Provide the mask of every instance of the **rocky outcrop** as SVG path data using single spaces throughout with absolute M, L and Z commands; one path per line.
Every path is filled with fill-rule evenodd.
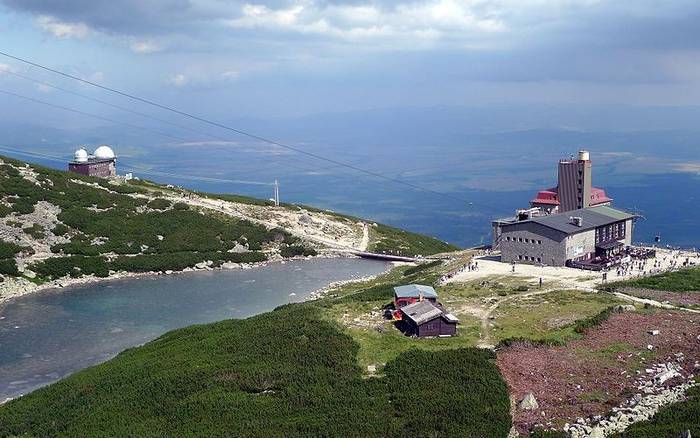
M 529 391 L 521 401 L 519 404 L 519 408 L 523 410 L 535 410 L 539 408 L 539 405 L 533 393 Z
M 573 425 L 565 425 L 564 430 L 573 438 L 598 438 L 621 432 L 625 430 L 634 423 L 648 420 L 656 414 L 661 408 L 684 400 L 687 390 L 697 384 L 690 375 L 685 382 L 672 387 L 667 384 L 674 379 L 684 379 L 682 368 L 679 364 L 685 360 L 684 356 L 680 353 L 676 356 L 677 362 L 662 363 L 646 369 L 637 380 L 637 387 L 638 393 L 621 405 L 612 409 L 612 414 L 606 418 L 598 418 L 585 420 L 581 418 Z

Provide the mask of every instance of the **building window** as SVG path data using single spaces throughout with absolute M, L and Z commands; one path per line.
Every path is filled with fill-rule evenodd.
M 541 258 L 539 256 L 537 259 L 537 262 L 541 262 Z
M 540 246 L 542 244 L 542 240 L 538 240 L 537 242 Z

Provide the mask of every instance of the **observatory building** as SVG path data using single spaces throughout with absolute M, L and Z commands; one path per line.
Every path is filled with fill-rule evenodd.
M 75 151 L 73 160 L 69 163 L 68 167 L 69 171 L 83 175 L 107 178 L 116 176 L 116 157 L 113 150 L 109 146 L 103 145 L 97 148 L 91 156 L 84 147 Z
M 635 215 L 606 206 L 600 206 L 572 210 L 568 212 L 541 216 L 532 216 L 522 220 L 515 219 L 494 221 L 494 247 L 501 249 L 501 260 L 510 263 L 524 263 L 553 266 L 573 266 L 580 267 L 587 265 L 588 270 L 605 266 L 624 256 L 625 248 L 631 246 Z
M 539 191 L 530 204 L 530 208 L 517 210 L 514 217 L 493 221 L 493 249 L 501 250 L 501 260 L 510 263 L 525 263 L 554 266 L 573 266 L 588 269 L 602 269 L 618 263 L 625 258 L 632 241 L 634 223 L 638 216 L 611 207 L 612 201 L 603 190 L 592 186 L 592 165 L 589 152 L 579 150 L 578 157 L 558 161 L 558 184 L 555 188 Z
M 592 164 L 589 151 L 578 151 L 578 159 L 571 158 L 558 161 L 558 183 L 557 187 L 539 191 L 530 204 L 532 208 L 537 208 L 546 213 L 562 213 L 578 209 L 599 206 L 608 206 L 612 204 L 612 199 L 607 196 L 604 190 L 592 186 Z

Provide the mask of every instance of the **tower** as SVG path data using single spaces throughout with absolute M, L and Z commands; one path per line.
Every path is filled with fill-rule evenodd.
M 280 203 L 279 198 L 279 185 L 278 180 L 275 180 L 274 187 L 274 203 L 276 207 L 279 207 Z
M 558 171 L 558 195 L 560 204 L 559 213 L 582 208 L 586 208 L 591 206 L 592 181 L 591 182 L 592 166 L 589 152 L 582 150 L 578 152 L 578 159 L 560 160 Z

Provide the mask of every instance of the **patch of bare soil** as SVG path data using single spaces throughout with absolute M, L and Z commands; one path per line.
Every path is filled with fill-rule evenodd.
M 579 419 L 605 415 L 614 407 L 635 396 L 639 397 L 645 393 L 642 381 L 655 379 L 654 364 L 672 362 L 678 366 L 681 376 L 668 381 L 665 385 L 678 384 L 700 371 L 700 316 L 678 311 L 657 311 L 650 313 L 626 313 L 614 314 L 604 323 L 587 331 L 584 338 L 570 342 L 564 347 L 513 346 L 497 352 L 497 363 L 511 390 L 511 396 L 518 404 L 529 392 L 534 393 L 538 406 L 535 410 L 516 409 L 513 421 L 519 433 L 527 435 L 535 426 L 560 429 L 567 423 L 574 424 Z
M 641 298 L 650 299 L 661 302 L 667 302 L 679 306 L 700 306 L 700 291 L 690 292 L 675 292 L 638 288 L 624 288 L 620 291 L 623 293 Z

